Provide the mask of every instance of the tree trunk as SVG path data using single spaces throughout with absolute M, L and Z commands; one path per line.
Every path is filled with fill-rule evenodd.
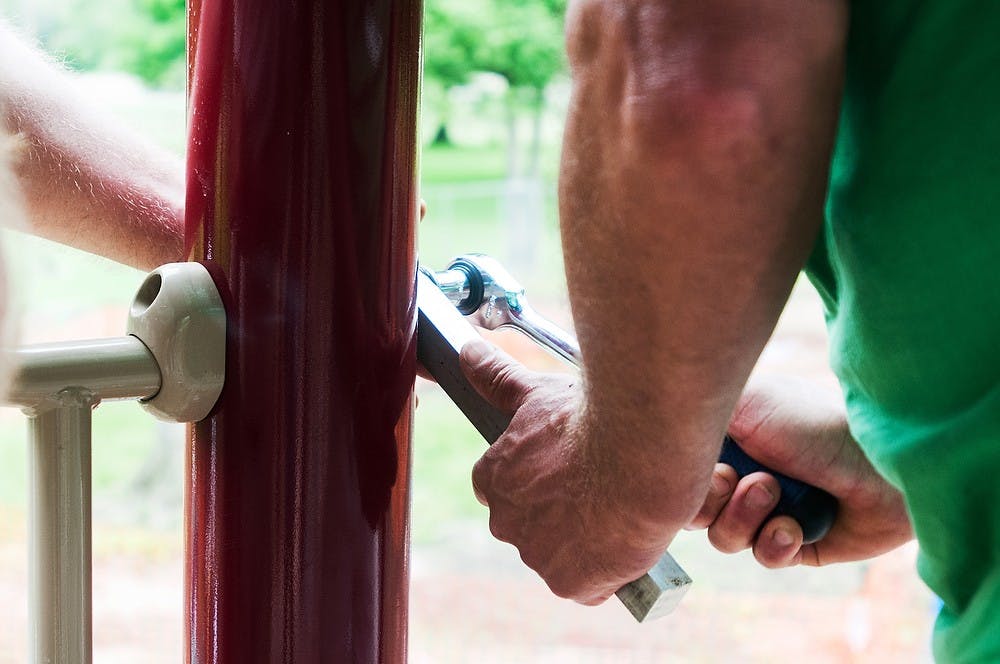
M 530 147 L 527 175 L 531 178 L 538 178 L 540 174 L 540 156 L 542 140 L 542 134 L 543 116 L 545 105 L 544 88 L 537 88 L 534 90 L 532 128 L 532 135 Z
M 439 147 L 444 147 L 451 146 L 452 142 L 448 133 L 447 125 L 443 120 L 439 125 L 432 142 L 432 145 Z
M 519 174 L 518 161 L 518 128 L 516 102 L 516 89 L 511 86 L 505 96 L 507 128 L 507 177 L 509 181 L 517 178 Z

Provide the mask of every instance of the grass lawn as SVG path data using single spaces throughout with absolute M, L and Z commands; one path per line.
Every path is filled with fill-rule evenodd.
M 134 403 L 110 402 L 97 407 L 93 417 L 92 458 L 92 481 L 95 500 L 120 490 L 137 475 L 156 444 L 157 425 L 155 420 Z M 21 416 L 11 409 L 6 409 L 0 421 L 0 504 L 25 506 L 27 494 L 27 418 Z
M 432 543 L 447 534 L 457 523 L 473 519 L 481 520 L 482 526 L 486 527 L 486 510 L 476 500 L 472 492 L 471 477 L 472 466 L 483 452 L 486 444 L 479 433 L 460 413 L 455 405 L 436 387 L 425 384 L 419 391 L 420 399 L 415 418 L 413 443 L 412 536 L 415 544 Z
M 447 146 L 427 145 L 422 148 L 420 160 L 421 183 L 425 185 L 442 184 L 454 184 L 506 179 L 507 175 L 507 152 L 505 146 L 465 146 L 455 145 Z M 554 181 L 558 172 L 559 145 L 547 144 L 542 147 L 540 158 L 540 176 L 545 180 Z
M 506 150 L 502 147 L 425 146 L 422 150 L 420 160 L 421 184 L 452 184 L 498 180 L 504 179 L 506 172 Z

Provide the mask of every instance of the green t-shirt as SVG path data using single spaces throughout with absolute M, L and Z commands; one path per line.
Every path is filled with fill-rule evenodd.
M 941 661 L 1000 661 L 1000 0 L 854 0 L 848 41 L 846 86 L 830 184 L 826 223 L 807 270 L 825 302 L 831 343 L 831 362 L 844 388 L 852 431 L 878 469 L 904 492 L 920 545 L 919 573 L 944 604 L 935 628 L 934 654 Z

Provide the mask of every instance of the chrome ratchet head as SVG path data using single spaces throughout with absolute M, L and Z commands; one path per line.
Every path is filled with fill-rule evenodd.
M 490 330 L 502 327 L 512 327 L 527 335 L 543 347 L 570 362 L 580 365 L 580 355 L 578 343 L 575 337 L 536 312 L 528 303 L 524 288 L 503 266 L 500 262 L 486 255 L 471 253 L 454 258 L 445 271 L 436 273 L 434 277 L 439 287 L 465 317 L 479 327 Z
M 486 329 L 493 329 L 507 323 L 510 318 L 510 311 L 517 312 L 523 309 L 525 292 L 523 286 L 496 260 L 484 254 L 465 254 L 452 260 L 444 273 L 438 273 L 439 283 L 452 281 L 461 285 L 461 290 L 453 291 L 449 296 L 463 315 L 477 317 L 473 322 Z

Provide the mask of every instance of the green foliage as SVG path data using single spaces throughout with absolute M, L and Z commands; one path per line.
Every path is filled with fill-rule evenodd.
M 504 77 L 512 88 L 544 89 L 556 74 L 563 70 L 563 18 L 566 0 L 481 0 L 474 2 L 459 0 L 427 0 L 425 12 L 425 74 L 447 87 L 465 83 L 472 72 L 479 71 L 495 73 Z
M 563 20 L 564 3 L 557 0 L 542 2 L 523 0 L 489 0 L 488 11 L 482 12 L 486 23 L 480 36 L 481 46 L 477 53 L 476 64 L 477 69 L 496 73 L 504 77 L 512 88 L 530 88 L 541 91 L 564 66 L 563 53 Z
M 118 70 L 135 74 L 150 84 L 163 87 L 182 88 L 185 80 L 185 51 L 186 17 L 184 0 L 103 0 L 97 3 L 87 0 L 70 0 L 52 7 L 39 26 L 41 39 L 47 50 L 61 55 L 70 67 L 80 70 Z
M 488 147 L 432 146 L 423 150 L 421 157 L 421 183 L 426 184 L 452 184 L 459 183 L 502 180 L 505 175 L 505 153 L 502 147 Z
M 475 56 L 478 46 L 480 28 L 475 11 L 470 11 L 470 5 L 476 5 L 462 0 L 428 0 L 425 7 L 424 18 L 424 70 L 426 76 L 438 82 L 446 88 L 466 83 L 474 69 Z
M 514 88 L 543 89 L 564 67 L 562 25 L 567 0 L 426 0 L 424 37 L 425 76 L 447 89 L 467 82 L 471 74 L 478 71 L 498 73 Z M 153 85 L 178 88 L 183 86 L 185 69 L 185 0 L 37 0 L 32 19 L 46 48 L 63 56 L 69 66 L 81 70 L 110 69 L 131 72 Z
M 123 24 L 120 45 L 123 68 L 138 75 L 152 84 L 169 84 L 176 87 L 182 87 L 186 76 L 185 43 L 186 23 L 185 0 L 133 0 L 132 4 L 141 20 Z
M 530 163 L 536 165 L 540 138 L 540 119 L 544 104 L 544 90 L 565 65 L 563 53 L 563 19 L 567 0 L 427 0 L 425 11 L 424 49 L 425 99 L 436 112 L 438 123 L 433 142 L 437 146 L 451 145 L 448 127 L 452 110 L 448 92 L 450 88 L 467 83 L 473 72 L 495 73 L 507 80 L 508 92 L 505 102 L 508 110 L 509 176 L 517 171 L 514 156 L 516 149 L 516 118 L 519 107 L 529 107 L 536 119 Z

